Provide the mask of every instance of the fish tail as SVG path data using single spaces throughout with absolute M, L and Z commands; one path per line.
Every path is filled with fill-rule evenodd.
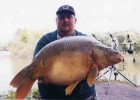
M 31 81 L 28 77 L 24 82 L 20 84 L 16 91 L 15 98 L 16 99 L 24 99 L 27 95 L 31 89 L 32 85 L 33 85 L 34 81 Z
M 35 81 L 36 80 L 30 79 L 30 78 L 27 73 L 27 71 L 25 67 L 24 69 L 19 72 L 13 79 L 10 84 L 12 86 L 17 88 L 15 96 L 15 99 L 24 99 L 30 90 L 32 86 Z

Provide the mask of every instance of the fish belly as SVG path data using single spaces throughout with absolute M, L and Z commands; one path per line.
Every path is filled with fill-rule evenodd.
M 77 81 L 81 81 L 82 79 L 86 78 L 87 75 L 89 71 L 90 67 L 90 56 L 88 54 L 76 53 L 71 54 L 70 52 L 70 54 L 66 54 L 58 56 L 54 58 L 53 57 L 53 62 L 51 66 L 51 69 L 48 75 L 47 80 L 48 80 L 50 84 L 51 83 L 59 85 L 67 85 Z

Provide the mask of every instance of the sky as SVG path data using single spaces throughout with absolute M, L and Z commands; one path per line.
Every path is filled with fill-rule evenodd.
M 13 32 L 14 34 L 18 28 L 23 29 L 25 28 L 40 31 L 38 30 L 43 30 L 47 29 L 49 31 L 53 31 L 56 29 L 56 25 L 55 21 L 56 17 L 56 12 L 59 7 L 63 5 L 70 5 L 74 7 L 76 14 L 77 21 L 76 25 L 76 29 L 86 34 L 96 32 L 110 32 L 123 31 L 131 29 L 135 30 L 140 31 L 140 0 L 0 0 L 0 42 L 10 41 L 13 37 Z

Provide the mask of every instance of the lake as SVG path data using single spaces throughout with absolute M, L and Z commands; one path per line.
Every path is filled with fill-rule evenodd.
M 6 51 L 0 51 L 0 78 L 1 76 L 0 83 L 0 94 L 8 93 L 6 92 L 9 90 L 15 90 L 15 88 L 14 88 L 9 85 L 14 76 L 22 69 L 31 62 L 31 58 L 29 61 L 29 59 L 25 59 L 17 58 L 13 56 L 12 55 L 10 52 Z M 37 87 L 37 85 L 32 86 L 35 87 Z
M 24 59 L 13 57 L 11 53 L 7 51 L 1 51 L 0 54 L 0 78 L 1 76 L 0 83 L 0 94 L 8 93 L 6 92 L 9 90 L 15 90 L 15 88 L 14 88 L 9 85 L 10 83 L 10 82 L 15 75 L 22 69 L 31 62 L 31 59 Z M 133 57 L 134 56 L 126 54 L 128 55 L 125 56 L 124 69 L 124 70 L 120 72 L 133 82 L 137 84 L 138 85 L 140 85 L 140 57 L 139 55 L 135 55 L 136 63 L 133 63 Z M 115 67 L 118 69 L 123 69 L 123 63 L 121 63 Z M 125 79 L 120 75 L 118 75 L 117 80 L 119 80 L 124 81 Z M 105 76 L 108 80 L 109 79 L 110 73 L 109 71 Z M 37 81 L 36 81 L 33 87 L 33 88 L 37 88 Z M 114 80 L 114 75 L 112 72 L 111 79 L 112 80 Z M 102 71 L 102 73 L 103 73 L 110 68 L 107 68 Z M 100 78 L 105 78 L 103 77 L 102 77 Z

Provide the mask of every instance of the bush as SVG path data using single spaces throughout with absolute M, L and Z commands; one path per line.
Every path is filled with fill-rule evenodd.
M 26 29 L 20 30 L 22 29 L 18 29 L 14 36 L 13 42 L 12 40 L 10 44 L 9 43 L 9 48 L 8 48 L 12 53 L 13 54 L 19 57 L 26 58 L 26 57 L 28 58 L 32 58 L 33 52 L 35 48 L 35 46 L 39 38 L 42 34 L 38 32 L 30 31 Z

